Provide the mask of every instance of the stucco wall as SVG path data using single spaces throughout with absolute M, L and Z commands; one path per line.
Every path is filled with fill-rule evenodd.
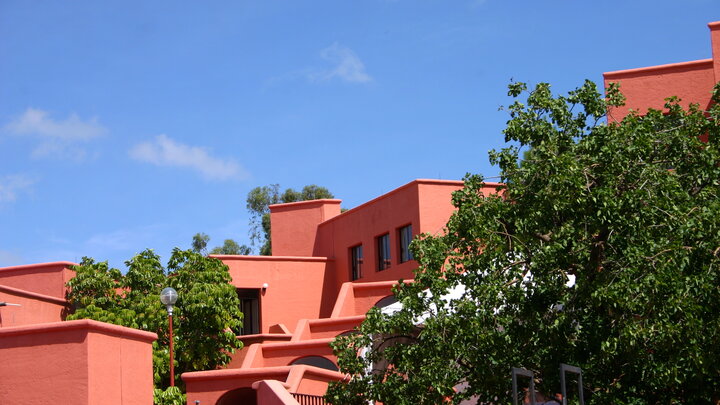
M 65 285 L 74 275 L 74 271 L 69 269 L 75 263 L 67 262 L 54 262 L 50 263 L 44 263 L 0 268 L 0 285 L 3 285 L 58 298 L 64 299 L 66 289 Z
M 334 261 L 323 258 L 261 256 L 213 256 L 220 259 L 228 266 L 232 279 L 232 284 L 239 288 L 249 288 L 260 289 L 260 329 L 261 333 L 269 333 L 271 325 L 283 323 L 292 333 L 299 319 L 308 318 L 312 319 L 322 317 L 324 312 L 330 313 L 335 296 L 334 285 L 326 279 L 333 273 Z M 261 290 L 264 283 L 268 285 L 267 289 Z
M 42 405 L 46 404 L 103 405 L 146 405 L 152 403 L 152 342 L 157 338 L 155 334 L 89 320 L 71 321 L 0 329 L 0 351 L 2 355 L 2 366 L 0 370 L 0 404 Z
M 64 319 L 69 308 L 65 300 L 51 296 L 34 293 L 12 287 L 0 285 L 0 302 L 6 302 L 21 305 L 19 306 L 4 306 L 0 307 L 0 328 L 52 322 L 58 322 Z
M 271 228 L 272 250 L 274 256 L 312 256 L 316 240 L 318 225 L 323 222 L 340 214 L 340 206 L 341 200 L 333 199 L 324 199 L 274 205 L 270 205 L 271 217 Z

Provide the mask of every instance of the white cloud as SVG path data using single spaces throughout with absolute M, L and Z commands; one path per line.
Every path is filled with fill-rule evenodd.
M 40 144 L 32 151 L 32 156 L 38 158 L 46 157 L 69 158 L 76 160 L 83 160 L 87 155 L 86 150 L 77 144 L 86 143 L 107 133 L 106 128 L 99 124 L 96 117 L 83 121 L 74 113 L 64 120 L 53 120 L 46 111 L 29 107 L 23 114 L 5 126 L 4 130 L 12 134 L 37 137 L 41 139 Z
M 0 176 L 0 203 L 5 201 L 10 202 L 15 201 L 18 193 L 28 190 L 36 181 L 28 176 L 19 174 Z
M 309 79 L 316 81 L 330 80 L 336 78 L 349 82 L 356 83 L 365 83 L 373 80 L 371 76 L 366 73 L 364 64 L 353 50 L 337 43 L 335 43 L 321 51 L 320 56 L 325 60 L 331 63 L 332 67 L 328 69 L 318 71 L 314 71 L 308 74 Z
M 187 145 L 177 142 L 162 133 L 152 141 L 136 144 L 129 152 L 129 156 L 137 160 L 154 164 L 158 166 L 184 167 L 198 171 L 205 179 L 216 180 L 244 179 L 248 176 L 246 172 L 241 166 L 231 159 L 223 159 L 211 156 L 205 148 Z

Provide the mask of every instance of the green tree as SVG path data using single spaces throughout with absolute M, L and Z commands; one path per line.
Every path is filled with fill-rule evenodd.
M 124 275 L 117 269 L 108 267 L 108 262 L 98 262 L 86 257 L 74 268 L 77 275 L 68 282 L 68 300 L 76 309 L 67 319 L 91 319 L 158 333 L 158 340 L 153 343 L 153 367 L 157 401 L 161 402 L 175 397 L 173 391 L 164 392 L 169 383 L 169 345 L 167 312 L 158 297 L 164 287 L 173 287 L 178 291 L 179 297 L 173 314 L 174 328 L 175 366 L 176 375 L 189 371 L 214 369 L 227 363 L 234 351 L 243 346 L 234 333 L 242 327 L 242 316 L 237 295 L 227 268 L 221 261 L 190 250 L 183 251 L 176 248 L 169 259 L 166 271 L 161 264 L 159 256 L 151 250 L 146 250 L 126 262 L 128 270 Z
M 211 250 L 211 254 L 236 255 L 249 255 L 251 252 L 251 248 L 245 245 L 241 245 L 232 239 L 226 239 L 222 246 L 216 247 Z
M 300 192 L 290 188 L 281 193 L 279 184 L 272 184 L 272 185 L 256 187 L 249 192 L 247 198 L 247 208 L 251 215 L 250 222 L 250 237 L 253 245 L 260 246 L 259 250 L 261 255 L 271 255 L 271 238 L 270 234 L 271 230 L 269 206 L 275 204 L 321 199 L 331 199 L 335 197 L 327 188 L 315 185 L 306 185 Z
M 206 251 L 207 245 L 210 239 L 208 235 L 204 233 L 197 233 L 193 236 L 192 243 L 192 250 L 198 253 L 203 253 Z
M 504 197 L 482 194 L 483 177 L 468 174 L 463 189 L 453 193 L 452 202 L 456 208 L 441 236 L 424 235 L 412 243 L 413 254 L 419 264 L 413 284 L 400 283 L 395 293 L 404 308 L 389 316 L 372 309 L 356 335 L 339 338 L 334 344 L 341 370 L 351 375 L 349 382 L 333 384 L 326 397 L 334 404 L 360 404 L 372 399 L 394 404 L 438 404 L 476 396 L 480 402 L 511 403 L 510 367 L 523 367 L 537 372 L 540 392 L 559 392 L 559 363 L 581 366 L 586 397 L 591 404 L 625 404 L 716 403 L 720 398 L 720 223 L 720 104 L 703 111 L 696 104 L 684 110 L 675 98 L 669 98 L 664 111 L 650 110 L 645 114 L 632 113 L 620 122 L 603 122 L 608 107 L 623 103 L 617 87 L 612 85 L 605 100 L 590 81 L 586 84 L 565 96 L 553 96 L 547 83 L 528 91 L 523 83 L 511 83 L 508 93 L 516 99 L 508 109 L 510 118 L 504 133 L 509 146 L 490 153 L 491 162 L 500 166 Z M 720 87 L 716 87 L 713 100 L 720 101 Z M 468 388 L 454 392 L 461 383 Z M 707 135 L 707 144 L 698 138 Z

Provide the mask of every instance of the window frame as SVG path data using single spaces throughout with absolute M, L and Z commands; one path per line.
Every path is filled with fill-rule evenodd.
M 349 248 L 350 268 L 350 277 L 352 281 L 358 280 L 363 277 L 362 270 L 364 259 L 363 244 L 357 244 Z M 356 255 L 357 252 L 360 255 Z
M 404 263 L 409 261 L 414 260 L 412 253 L 409 248 L 409 246 L 413 239 L 412 224 L 407 224 L 407 225 L 397 228 L 398 242 L 398 255 L 399 263 Z
M 261 333 L 262 329 L 261 314 L 261 293 L 260 289 L 250 288 L 240 288 L 236 287 L 236 293 L 240 302 L 240 309 L 243 314 L 243 324 L 239 333 L 239 335 L 252 335 Z
M 382 271 L 391 268 L 392 264 L 390 242 L 390 233 L 386 233 L 381 235 L 380 235 L 375 238 L 376 258 L 376 265 L 377 271 Z

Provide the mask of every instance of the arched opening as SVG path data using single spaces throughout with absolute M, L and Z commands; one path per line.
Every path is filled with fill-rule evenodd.
M 240 388 L 226 392 L 218 401 L 215 405 L 253 405 L 257 403 L 256 392 L 255 390 L 249 387 Z
M 354 335 L 359 333 L 359 331 L 354 329 L 352 330 L 345 331 L 337 335 L 336 336 L 336 337 L 345 336 L 349 336 Z
M 383 298 L 376 302 L 375 307 L 380 309 L 382 313 L 391 315 L 397 312 L 402 308 L 401 304 L 397 300 L 397 299 L 394 295 L 390 295 Z
M 331 361 L 325 357 L 317 356 L 308 356 L 297 359 L 290 364 L 293 365 L 308 365 L 333 371 L 339 371 L 338 367 Z

